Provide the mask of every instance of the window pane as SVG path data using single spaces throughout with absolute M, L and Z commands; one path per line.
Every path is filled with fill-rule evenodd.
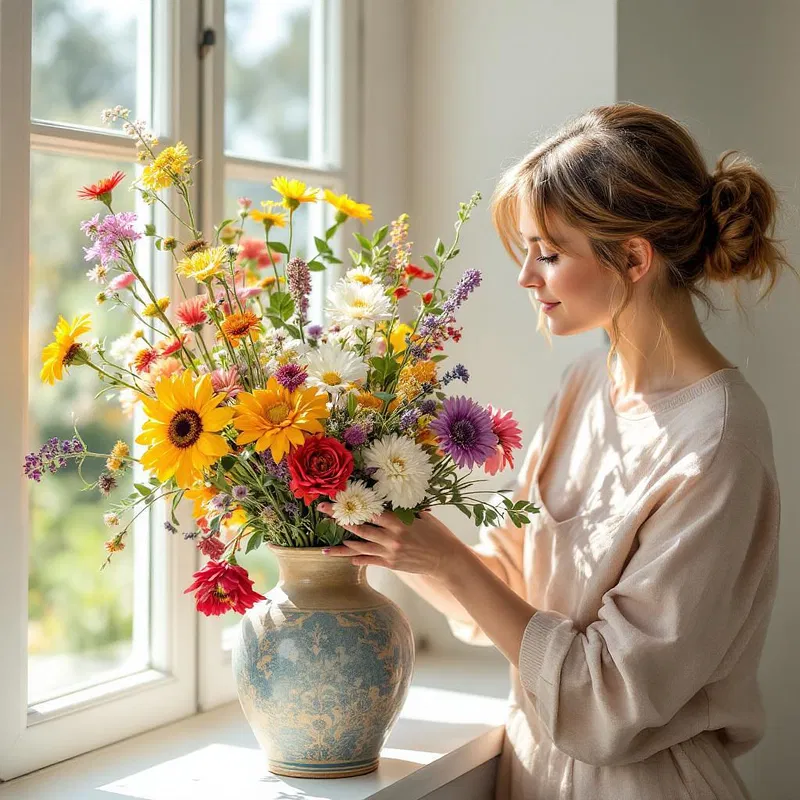
M 258 160 L 281 158 L 308 160 L 310 151 L 309 139 L 310 123 L 311 0 L 285 0 L 279 3 L 244 0 L 227 0 L 225 7 L 226 52 L 225 75 L 225 149 L 228 153 Z
M 33 0 L 31 115 L 35 119 L 101 128 L 100 113 L 103 108 L 121 105 L 134 111 L 135 116 L 149 118 L 150 73 L 149 30 L 151 0 L 129 0 L 111 3 L 106 0 Z
M 104 544 L 112 532 L 103 524 L 103 513 L 133 489 L 130 472 L 119 478 L 119 487 L 106 499 L 96 490 L 80 491 L 84 487 L 73 462 L 65 468 L 30 484 L 31 522 L 29 594 L 29 703 L 34 703 L 107 678 L 143 668 L 147 659 L 146 647 L 134 647 L 134 554 L 137 536 L 129 536 L 126 551 L 116 554 L 102 573 L 99 569 L 105 558 Z M 59 313 L 71 322 L 78 313 L 91 312 L 92 330 L 83 339 L 106 338 L 107 346 L 131 328 L 131 319 L 125 310 L 96 306 L 95 297 L 102 286 L 87 279 L 86 273 L 93 265 L 83 260 L 83 247 L 90 243 L 79 228 L 80 221 L 104 210 L 100 203 L 78 199 L 75 190 L 119 169 L 133 176 L 132 164 L 33 152 L 31 177 L 31 301 L 29 361 L 29 451 L 37 448 L 51 437 L 68 438 L 73 434 L 73 418 L 90 451 L 108 453 L 118 439 L 132 443 L 133 421 L 124 416 L 116 399 L 93 398 L 101 388 L 96 372 L 74 365 L 64 379 L 51 386 L 40 383 L 41 349 L 50 342 Z M 114 194 L 114 211 L 133 210 L 134 195 L 124 183 Z M 87 458 L 83 470 L 85 480 L 93 482 L 105 464 L 101 459 Z M 137 618 L 137 643 L 143 621 Z

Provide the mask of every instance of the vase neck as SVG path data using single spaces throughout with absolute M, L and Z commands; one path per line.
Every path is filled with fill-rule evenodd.
M 319 587 L 328 585 L 332 586 L 361 585 L 368 586 L 365 575 L 366 565 L 353 565 L 349 558 L 328 556 L 323 553 L 321 548 L 287 548 L 271 546 L 277 558 L 280 572 L 280 584 L 299 586 L 307 585 Z

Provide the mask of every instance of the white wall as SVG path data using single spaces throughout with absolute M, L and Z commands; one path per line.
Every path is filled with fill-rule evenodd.
M 673 0 L 668 4 L 654 0 L 619 0 L 618 98 L 651 105 L 683 121 L 699 140 L 710 168 L 718 155 L 726 149 L 741 148 L 779 189 L 785 204 L 778 235 L 786 238 L 792 262 L 800 265 L 800 236 L 798 232 L 800 96 L 798 92 L 800 60 L 795 38 L 800 26 L 800 4 L 788 0 L 753 3 L 746 0 Z M 796 765 L 796 728 L 800 715 L 800 646 L 797 634 L 797 611 L 800 606 L 800 586 L 793 575 L 800 561 L 800 540 L 797 535 L 800 503 L 797 492 L 800 431 L 796 412 L 800 373 L 797 350 L 800 339 L 800 284 L 787 274 L 768 300 L 754 308 L 755 294 L 748 305 L 749 328 L 733 309 L 710 321 L 706 328 L 714 344 L 740 367 L 765 402 L 772 425 L 776 464 L 781 486 L 782 511 L 779 591 L 759 676 L 767 712 L 767 732 L 762 744 L 737 762 L 756 800 L 787 800 L 800 796 Z M 734 309 L 732 298 L 724 306 Z

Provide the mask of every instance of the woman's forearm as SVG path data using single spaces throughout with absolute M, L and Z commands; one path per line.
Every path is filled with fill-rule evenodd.
M 462 622 L 470 623 L 474 621 L 472 617 L 441 581 L 431 576 L 420 573 L 403 572 L 398 570 L 395 574 L 425 600 L 442 614 Z M 494 559 L 488 555 L 476 553 L 480 561 L 500 577 L 502 573 L 500 566 L 496 564 Z

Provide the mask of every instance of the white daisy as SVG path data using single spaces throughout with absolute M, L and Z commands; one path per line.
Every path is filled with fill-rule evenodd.
M 368 285 L 350 282 L 345 279 L 341 279 L 329 290 L 327 310 L 331 317 L 331 321 L 343 328 L 353 327 L 357 328 L 364 327 L 378 321 L 392 318 L 389 299 L 385 296 L 383 286 L 378 284 Z
M 345 277 L 348 282 L 364 285 L 372 285 L 380 283 L 379 282 L 377 277 L 368 267 L 361 266 L 357 267 L 354 267 L 348 270 Z
M 108 268 L 100 263 L 93 268 L 85 273 L 90 280 L 99 284 L 105 283 L 108 273 Z
M 112 512 L 108 512 L 103 515 L 103 520 L 105 525 L 109 528 L 119 526 L 120 522 L 120 518 L 116 513 Z
M 365 380 L 367 375 L 367 365 L 353 352 L 342 348 L 335 343 L 321 344 L 317 349 L 310 351 L 306 358 L 308 365 L 308 383 L 336 395 L 348 388 L 348 384 L 361 380 Z
M 370 488 L 361 480 L 348 481 L 346 488 L 338 492 L 333 500 L 332 509 L 332 517 L 343 526 L 361 525 L 383 512 L 383 500 L 380 495 Z
M 394 507 L 411 508 L 421 502 L 425 497 L 433 467 L 426 453 L 412 440 L 396 434 L 392 434 L 374 442 L 363 451 L 365 467 L 378 469 L 371 475 L 376 481 L 375 490 L 386 497 Z

